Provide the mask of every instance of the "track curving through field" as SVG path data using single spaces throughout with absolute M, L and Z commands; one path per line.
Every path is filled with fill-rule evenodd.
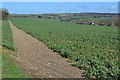
M 33 37 L 21 30 L 14 26 L 11 22 L 10 20 L 9 22 L 10 26 L 12 31 L 14 43 L 15 45 L 18 49 L 18 51 L 13 55 L 14 57 L 15 62 L 17 63 L 21 70 L 23 72 L 27 75 L 33 78 L 81 78 L 82 76 L 82 70 L 79 69 L 75 67 L 69 65 L 69 63 L 68 63 L 66 58 L 61 58 L 59 54 L 52 51 L 53 50 L 47 49 L 49 48 L 45 45 L 40 41 L 39 41 Z

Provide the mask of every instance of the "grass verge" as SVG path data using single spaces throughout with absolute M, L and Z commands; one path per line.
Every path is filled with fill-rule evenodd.
M 10 28 L 10 26 L 7 20 L 3 20 L 2 23 L 2 46 L 6 48 L 14 51 L 15 49 L 16 51 L 15 45 L 14 47 L 12 36 L 12 32 Z
M 7 20 L 3 20 L 2 23 L 2 47 L 6 49 L 5 50 L 4 52 L 0 51 L 1 53 L 0 54 L 2 54 L 2 78 L 27 78 L 27 76 L 22 73 L 19 68 L 12 60 L 10 57 L 10 56 L 7 55 L 13 55 L 9 53 L 11 52 L 8 51 L 15 51 L 16 49 L 13 43 L 12 34 L 12 30 L 11 32 L 10 26 Z M 8 52 L 5 52 L 6 51 Z
M 27 78 L 27 76 L 20 71 L 19 67 L 15 64 L 13 62 L 9 57 L 10 56 L 4 55 L 7 53 L 3 52 L 2 57 L 2 78 Z

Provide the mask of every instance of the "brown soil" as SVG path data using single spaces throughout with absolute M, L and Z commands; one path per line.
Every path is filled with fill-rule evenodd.
M 52 50 L 48 49 L 49 48 L 45 45 L 40 41 L 39 41 L 28 34 L 27 34 L 23 31 L 17 28 L 9 21 L 9 23 L 11 27 L 13 34 L 14 43 L 17 48 L 18 48 L 18 53 L 17 51 L 14 55 L 14 59 L 15 61 L 23 72 L 29 76 L 33 78 L 51 78 L 49 77 L 54 78 L 81 78 L 82 76 L 82 70 L 79 69 L 75 67 L 69 65 L 69 63 L 68 63 L 66 58 L 62 58 L 58 53 L 52 52 Z

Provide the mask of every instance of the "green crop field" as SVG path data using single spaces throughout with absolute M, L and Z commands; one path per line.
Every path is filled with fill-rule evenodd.
M 57 20 L 38 19 L 36 18 L 12 18 L 14 19 L 10 19 L 15 26 L 23 30 L 27 33 L 31 35 L 39 40 L 43 42 L 51 49 L 56 52 L 57 52 L 63 57 L 69 58 L 70 60 L 74 62 L 75 63 L 70 65 L 75 66 L 81 69 L 84 69 L 85 71 L 84 76 L 87 77 L 101 77 L 108 78 L 110 77 L 115 78 L 119 76 L 120 75 L 120 71 L 118 63 L 118 32 L 116 27 L 109 27 L 84 25 L 80 25 L 68 22 L 61 22 Z
M 12 36 L 12 32 L 10 28 L 9 24 L 7 20 L 3 20 L 2 23 L 2 46 L 6 49 L 7 49 L 8 52 L 7 53 L 3 51 L 5 50 L 2 51 L 2 53 L 1 53 L 0 54 L 2 54 L 2 74 L 2 78 L 26 78 L 27 76 L 22 73 L 16 64 L 14 64 L 10 57 L 7 55 L 10 55 L 9 50 L 13 50 L 11 51 L 15 50 L 15 48 L 13 42 Z M 0 53 L 1 51 L 0 49 Z

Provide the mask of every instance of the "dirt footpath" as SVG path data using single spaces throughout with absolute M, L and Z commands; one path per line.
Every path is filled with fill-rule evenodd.
M 63 58 L 58 55 L 58 53 L 53 52 L 46 46 L 41 42 L 34 38 L 28 34 L 27 34 L 23 31 L 17 28 L 9 21 L 9 23 L 11 27 L 13 34 L 13 38 L 15 46 L 18 48 L 18 53 L 17 51 L 14 55 L 14 58 L 17 63 L 20 67 L 23 72 L 28 75 L 34 78 L 51 78 L 49 77 L 54 78 L 80 78 L 82 75 L 82 71 L 79 69 L 75 67 L 69 66 L 69 62 L 68 64 L 67 59 Z

